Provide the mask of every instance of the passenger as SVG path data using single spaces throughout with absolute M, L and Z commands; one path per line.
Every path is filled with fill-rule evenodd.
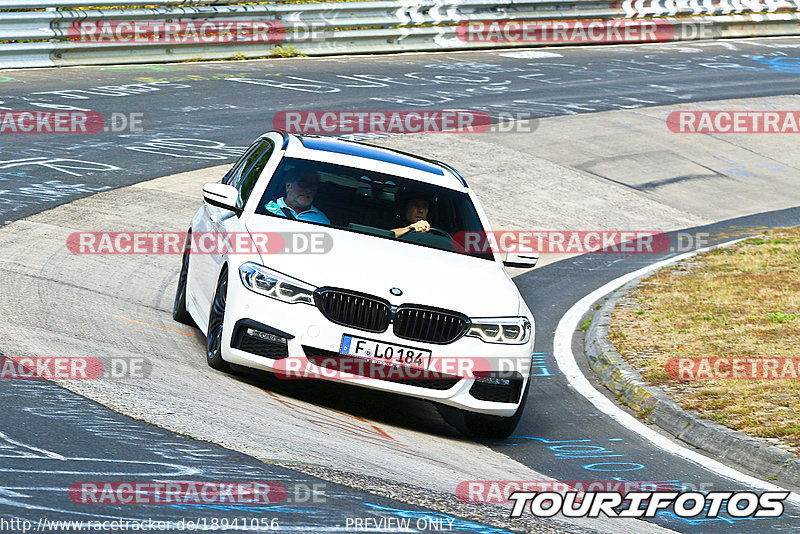
M 316 172 L 309 170 L 298 172 L 287 180 L 285 186 L 286 191 L 285 196 L 264 205 L 267 210 L 274 214 L 292 219 L 325 224 L 330 224 L 329 218 L 312 204 L 314 200 L 320 181 Z
M 424 233 L 430 232 L 431 225 L 427 220 L 430 207 L 430 200 L 424 197 L 417 195 L 407 197 L 403 205 L 402 214 L 402 222 L 408 225 L 392 229 L 392 231 L 397 238 L 401 237 L 413 231 Z

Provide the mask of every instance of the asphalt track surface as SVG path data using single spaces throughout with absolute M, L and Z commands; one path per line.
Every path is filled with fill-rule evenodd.
M 144 129 L 141 133 L 78 135 L 2 135 L 0 146 L 0 222 L 17 219 L 91 192 L 230 161 L 259 134 L 271 129 L 274 113 L 290 110 L 416 110 L 468 109 L 484 111 L 495 118 L 518 114 L 535 118 L 707 100 L 795 94 L 800 70 L 800 42 L 794 39 L 691 43 L 692 54 L 685 52 L 689 45 L 661 45 L 560 48 L 526 51 L 455 53 L 245 62 L 221 62 L 162 65 L 4 71 L 0 76 L 0 109 L 21 111 L 74 108 L 99 112 L 109 122 L 112 113 L 143 113 Z
M 800 40 L 737 41 L 733 50 L 727 42 L 692 43 L 695 53 L 685 53 L 686 45 L 623 46 L 525 51 L 430 54 L 353 58 L 7 71 L 0 73 L 0 109 L 18 110 L 79 108 L 103 113 L 144 113 L 143 133 L 80 135 L 1 135 L 0 140 L 0 225 L 95 192 L 179 172 L 230 162 L 259 134 L 270 129 L 273 114 L 287 110 L 474 109 L 500 118 L 517 112 L 533 118 L 687 102 L 796 93 L 800 63 Z M 707 490 L 747 489 L 689 462 L 665 453 L 597 411 L 570 388 L 552 360 L 552 334 L 565 311 L 586 294 L 610 280 L 666 257 L 588 255 L 542 267 L 515 279 L 537 319 L 537 351 L 543 355 L 525 416 L 513 438 L 487 445 L 547 475 L 566 481 L 595 480 L 666 481 Z M 218 447 L 194 442 L 119 416 L 50 384 L 0 384 L 2 431 L 28 432 L 23 438 L 4 442 L 3 485 L 0 502 L 4 517 L 41 517 L 35 506 L 53 507 L 49 488 L 64 487 L 65 480 L 32 471 L 48 455 L 31 447 L 69 458 L 115 458 L 141 469 L 148 463 L 175 463 L 177 478 L 196 468 L 209 477 L 286 479 L 287 485 L 319 482 L 290 471 L 273 468 Z M 148 431 L 161 443 L 179 442 L 190 452 L 187 457 L 163 459 L 120 437 L 100 443 L 90 429 L 102 426 L 91 421 L 30 414 L 58 414 L 47 406 L 77 404 L 103 421 L 114 419 L 119 426 L 131 425 L 130 435 Z M 793 532 L 800 523 L 800 510 L 791 506 L 780 520 L 684 520 L 666 512 L 653 521 L 680 532 Z M 390 508 L 401 505 L 339 487 L 340 499 L 316 507 L 304 502 L 280 516 L 291 526 L 324 525 L 333 529 L 345 514 L 369 503 Z M 792 209 L 721 222 L 701 231 L 751 233 L 757 228 L 800 224 L 800 210 Z M 182 514 L 203 515 L 199 510 L 171 510 L 175 518 Z M 61 503 L 71 513 L 80 514 L 80 509 Z M 463 531 L 481 531 L 482 526 L 465 526 Z M 98 467 L 81 472 L 107 473 Z M 30 465 L 14 469 L 17 461 Z
M 66 523 L 129 520 L 129 528 L 108 526 L 110 532 L 132 530 L 131 522 L 141 522 L 143 531 L 182 532 L 290 531 L 299 532 L 349 532 L 346 517 L 383 521 L 407 520 L 421 531 L 434 532 L 442 530 L 428 525 L 450 525 L 453 532 L 503 533 L 508 531 L 438 513 L 327 482 L 293 470 L 269 465 L 250 457 L 204 442 L 189 439 L 116 413 L 47 381 L 5 381 L 0 390 L 0 403 L 3 407 L 3 430 L 15 438 L 0 433 L 0 478 L 0 517 L 7 522 L 0 526 L 0 532 L 22 532 L 23 528 L 11 521 L 29 521 L 28 532 L 32 528 L 42 532 L 73 532 Z M 115 483 L 154 480 L 164 483 L 187 481 L 229 484 L 279 484 L 283 487 L 267 497 L 272 503 L 173 503 L 156 502 L 145 504 L 83 504 L 79 493 L 68 495 L 67 489 L 75 484 L 100 480 Z M 164 522 L 164 526 L 151 525 L 149 521 Z

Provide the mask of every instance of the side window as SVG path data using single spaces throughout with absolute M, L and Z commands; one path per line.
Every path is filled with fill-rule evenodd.
M 262 141 L 259 139 L 246 150 L 223 177 L 220 181 L 222 184 L 233 185 L 233 182 L 238 180 L 244 167 L 245 167 L 246 163 L 253 151 L 257 149 L 260 145 Z
M 262 139 L 253 150 L 248 153 L 246 159 L 242 163 L 241 168 L 231 176 L 230 184 L 239 190 L 239 194 L 236 206 L 242 210 L 257 181 L 274 150 L 274 143 L 269 139 Z

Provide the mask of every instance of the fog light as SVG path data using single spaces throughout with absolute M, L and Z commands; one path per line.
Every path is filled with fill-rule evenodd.
M 502 378 L 486 377 L 481 378 L 477 378 L 477 382 L 485 383 L 489 384 L 502 386 L 506 386 L 510 385 L 510 380 Z
M 245 333 L 248 336 L 259 339 L 276 343 L 284 345 L 287 345 L 287 339 L 276 335 L 258 330 L 251 328 L 246 328 Z

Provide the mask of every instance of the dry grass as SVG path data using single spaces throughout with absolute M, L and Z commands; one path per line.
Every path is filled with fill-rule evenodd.
M 639 370 L 647 381 L 664 389 L 683 407 L 697 411 L 707 418 L 755 437 L 765 438 L 800 455 L 800 379 L 750 380 L 680 381 L 669 376 L 665 370 L 665 363 L 672 357 L 800 357 L 800 227 L 769 232 L 766 238 L 749 240 L 729 248 L 715 250 L 654 274 L 645 280 L 619 304 L 613 314 L 610 336 L 617 349 L 629 363 Z

